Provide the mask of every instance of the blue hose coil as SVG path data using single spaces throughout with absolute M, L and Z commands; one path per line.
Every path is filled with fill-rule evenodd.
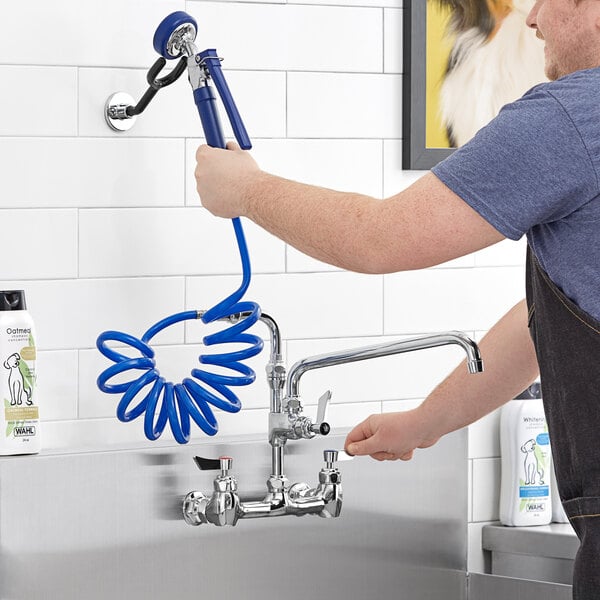
M 242 386 L 251 384 L 256 378 L 254 371 L 242 362 L 260 353 L 263 347 L 263 340 L 256 335 L 245 333 L 261 317 L 261 310 L 257 302 L 241 301 L 250 283 L 251 273 L 249 257 L 241 222 L 237 218 L 232 220 L 242 263 L 242 283 L 236 291 L 204 313 L 201 319 L 205 324 L 244 313 L 244 317 L 232 326 L 202 338 L 205 346 L 228 343 L 249 344 L 246 348 L 233 352 L 199 356 L 199 363 L 207 365 L 213 365 L 233 371 L 238 375 L 222 375 L 198 368 L 192 369 L 191 376 L 176 384 L 167 381 L 160 374 L 154 358 L 155 352 L 148 344 L 160 331 L 174 324 L 187 320 L 198 319 L 198 312 L 194 310 L 178 313 L 161 320 L 148 329 L 140 339 L 126 333 L 115 331 L 107 331 L 98 336 L 96 345 L 99 351 L 114 363 L 100 374 L 96 382 L 101 391 L 112 394 L 123 394 L 116 411 L 117 417 L 122 423 L 131 421 L 144 414 L 144 435 L 151 441 L 158 439 L 168 423 L 176 441 L 182 445 L 190 441 L 191 419 L 208 435 L 216 435 L 219 426 L 210 405 L 233 414 L 241 409 L 241 402 L 229 386 Z M 129 357 L 108 346 L 108 341 L 128 346 L 140 352 L 140 357 Z M 130 371 L 143 371 L 140 376 L 124 383 L 108 383 L 113 377 Z M 130 409 L 131 404 L 146 388 L 148 392 Z

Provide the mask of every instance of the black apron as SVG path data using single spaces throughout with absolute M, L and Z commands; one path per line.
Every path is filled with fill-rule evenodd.
M 600 596 L 600 322 L 574 304 L 551 280 L 539 264 L 532 251 L 528 248 L 526 281 L 530 331 L 535 345 L 540 372 L 543 400 L 550 435 L 558 488 L 565 511 L 581 542 L 575 562 L 573 581 L 573 598 L 577 600 L 598 600 Z

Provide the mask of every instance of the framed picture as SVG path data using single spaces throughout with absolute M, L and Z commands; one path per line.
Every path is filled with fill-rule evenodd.
M 544 46 L 527 23 L 528 6 L 504 0 L 404 0 L 403 169 L 429 169 L 475 136 L 477 132 L 495 118 L 503 106 L 516 100 L 534 86 L 546 80 Z
M 439 106 L 439 89 L 446 67 L 451 49 L 450 43 L 444 35 L 449 14 L 441 8 L 439 3 L 428 0 L 405 0 L 404 5 L 403 44 L 403 136 L 402 169 L 429 169 L 449 155 L 452 151 L 445 129 L 441 121 Z

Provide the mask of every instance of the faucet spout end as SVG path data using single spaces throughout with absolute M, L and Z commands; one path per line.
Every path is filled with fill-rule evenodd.
M 480 359 L 472 359 L 467 361 L 468 365 L 468 369 L 470 374 L 482 373 L 484 370 L 484 364 L 482 360 Z

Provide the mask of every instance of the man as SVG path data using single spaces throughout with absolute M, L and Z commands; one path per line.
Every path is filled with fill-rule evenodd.
M 408 189 L 384 201 L 305 185 L 263 173 L 250 156 L 231 143 L 229 151 L 199 147 L 196 179 L 204 207 L 221 217 L 245 216 L 307 254 L 344 268 L 367 273 L 384 273 L 428 267 L 486 247 L 506 238 L 528 237 L 527 299 L 514 306 L 490 331 L 480 345 L 487 371 L 473 378 L 461 365 L 418 408 L 404 413 L 373 415 L 351 431 L 345 445 L 350 454 L 371 456 L 378 460 L 410 460 L 415 449 L 433 445 L 442 435 L 469 424 L 514 397 L 540 374 L 560 493 L 568 516 L 582 541 L 575 566 L 573 598 L 586 600 L 600 596 L 600 235 L 600 2 L 596 0 L 537 0 L 526 20 L 545 44 L 546 74 L 551 81 L 534 88 L 518 101 L 509 105 L 470 141 Z

